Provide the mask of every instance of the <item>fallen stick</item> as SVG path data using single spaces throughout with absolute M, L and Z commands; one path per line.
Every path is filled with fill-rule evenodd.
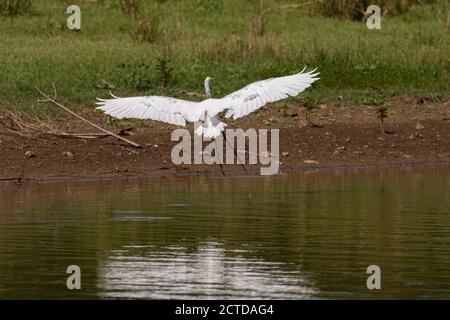
M 17 115 L 11 112 L 8 112 L 8 115 L 11 120 L 23 131 L 24 127 L 30 129 L 34 131 L 40 132 L 40 129 L 35 126 L 24 121 Z
M 26 114 L 27 117 L 36 122 L 37 122 L 43 127 L 47 128 L 48 131 L 44 132 L 28 124 L 22 120 L 20 120 L 24 126 L 28 126 L 30 128 L 43 134 L 55 135 L 64 137 L 75 138 L 80 138 L 91 139 L 102 138 L 110 136 L 109 134 L 103 133 L 69 133 L 62 131 L 59 132 L 52 128 L 47 124 L 36 118 L 32 118 L 27 115 Z
M 78 134 L 74 133 L 70 133 L 60 132 L 62 133 L 54 132 L 48 132 L 47 134 L 55 135 L 66 138 L 71 138 L 90 139 L 99 139 L 107 137 L 111 136 L 108 134 L 83 134 L 85 133 Z
M 15 130 L 9 129 L 11 128 L 6 127 L 9 133 L 15 134 L 28 139 L 42 140 L 44 140 L 39 138 L 31 136 L 32 135 L 27 135 Z M 4 131 L 0 131 L 0 134 L 7 135 L 9 135 Z
M 40 90 L 39 88 L 36 88 L 39 92 L 46 100 L 42 100 L 40 101 L 46 102 L 50 102 L 58 106 L 67 112 L 75 116 L 81 120 L 87 123 L 103 132 L 104 132 L 109 135 L 121 140 L 137 148 L 141 148 L 142 146 L 132 141 L 120 136 L 97 125 L 82 117 L 66 107 L 54 100 L 56 97 L 56 89 L 54 85 L 53 85 L 55 92 L 55 98 L 51 98 Z
M 111 136 L 105 133 L 69 133 L 62 131 L 58 131 L 47 124 L 36 118 L 32 118 L 25 114 L 24 116 L 28 117 L 31 120 L 38 123 L 40 127 L 34 124 L 26 122 L 13 112 L 10 111 L 6 113 L 9 119 L 13 122 L 18 126 L 20 130 L 25 131 L 22 129 L 26 128 L 43 135 L 53 135 L 66 138 L 94 139 L 98 139 L 103 138 Z M 31 133 L 27 132 L 31 135 L 25 135 L 3 123 L 7 130 L 22 136 L 32 138 Z M 126 128 L 128 129 L 122 129 L 118 134 L 119 136 L 123 132 L 131 130 L 131 128 Z M 43 131 L 43 127 L 47 129 L 47 131 Z

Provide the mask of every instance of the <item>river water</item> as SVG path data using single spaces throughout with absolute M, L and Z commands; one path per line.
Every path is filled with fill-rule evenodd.
M 339 299 L 450 298 L 450 168 L 441 166 L 403 169 L 343 170 L 272 177 L 225 178 L 191 177 L 72 182 L 0 186 L 0 299 L 15 298 L 140 298 L 151 299 L 184 298 L 265 299 Z M 66 268 L 75 264 L 81 269 L 81 290 L 68 290 L 66 283 L 67 277 Z M 369 290 L 366 285 L 368 265 L 378 265 L 381 271 L 381 290 Z

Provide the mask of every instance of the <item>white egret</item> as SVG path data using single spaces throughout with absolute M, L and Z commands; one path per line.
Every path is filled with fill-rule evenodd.
M 311 86 L 313 82 L 319 79 L 315 77 L 320 73 L 314 73 L 317 69 L 306 73 L 304 68 L 300 73 L 255 82 L 220 99 L 212 99 L 211 84 L 213 78 L 207 77 L 204 83 L 207 99 L 200 102 L 188 101 L 171 97 L 157 96 L 146 96 L 121 98 L 113 96 L 113 99 L 99 99 L 98 108 L 113 117 L 120 119 L 125 118 L 148 119 L 160 121 L 172 124 L 186 126 L 186 121 L 191 122 L 200 121 L 202 125 L 194 132 L 207 138 L 217 138 L 224 130 L 226 124 L 222 122 L 219 114 L 226 110 L 225 117 L 236 120 L 262 107 L 268 103 L 285 99 L 291 96 L 296 96 L 307 88 Z

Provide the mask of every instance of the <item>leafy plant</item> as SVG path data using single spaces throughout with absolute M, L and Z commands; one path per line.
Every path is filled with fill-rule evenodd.
M 264 6 L 263 0 L 256 0 L 255 3 L 255 12 L 254 12 L 251 24 L 251 30 L 253 35 L 257 37 L 261 37 L 264 36 L 265 30 Z
M 161 22 L 162 11 L 161 6 L 157 3 L 153 3 L 153 6 L 143 6 L 139 13 L 135 13 L 134 17 L 135 22 L 135 26 L 131 33 L 132 38 L 138 42 L 158 43 L 161 39 L 163 34 L 163 30 Z
M 120 77 L 124 79 L 124 83 L 127 87 L 135 89 L 140 91 L 144 91 L 149 90 L 152 86 L 153 82 L 151 69 L 149 65 L 145 63 L 134 64 L 122 63 L 118 65 Z M 105 89 L 109 89 L 108 87 Z
M 132 74 L 131 81 L 132 86 L 137 89 L 141 91 L 147 90 L 151 88 L 152 86 L 152 81 L 150 77 L 151 74 L 149 65 L 145 63 L 140 63 L 137 67 Z
M 380 127 L 383 133 L 393 133 L 389 131 L 386 131 L 384 125 L 384 121 L 388 116 L 388 106 L 386 105 L 380 105 L 376 110 L 377 116 L 380 121 Z
M 0 14 L 6 16 L 15 16 L 27 12 L 30 8 L 32 4 L 32 0 L 1 0 L 0 3 Z
M 115 89 L 115 88 L 114 84 L 111 83 L 104 79 L 100 79 L 100 81 L 96 84 L 96 88 L 99 89 L 106 89 L 110 90 Z
M 120 0 L 120 6 L 123 14 L 127 16 L 130 16 L 137 17 L 139 13 L 142 4 L 142 0 Z
M 198 0 L 197 3 L 197 7 L 200 11 L 204 11 L 208 12 L 220 10 L 223 8 L 223 0 Z
M 132 32 L 131 31 L 132 38 L 138 42 L 143 42 L 154 43 L 158 42 L 161 36 L 162 32 L 161 30 L 159 17 L 155 16 L 151 18 L 138 21 L 136 26 Z
M 163 88 L 167 88 L 173 78 L 172 76 L 173 68 L 172 68 L 170 59 L 167 55 L 163 55 L 163 56 L 158 58 L 157 60 L 156 69 L 159 81 Z
M 308 123 L 311 127 L 320 127 L 322 126 L 316 123 L 312 120 L 312 115 L 317 109 L 317 101 L 313 98 L 309 96 L 305 96 L 300 98 L 300 101 L 302 106 L 305 110 L 305 116 Z
M 384 101 L 375 97 L 364 97 L 358 101 L 360 104 L 372 106 L 379 106 L 384 104 Z
M 366 18 L 366 9 L 371 5 L 378 5 L 382 8 L 383 14 L 402 14 L 415 4 L 434 3 L 438 2 L 438 0 L 366 0 L 337 0 L 333 1 L 325 0 L 318 0 L 315 5 L 315 10 L 322 14 L 322 15 L 344 19 L 355 20 L 362 20 Z

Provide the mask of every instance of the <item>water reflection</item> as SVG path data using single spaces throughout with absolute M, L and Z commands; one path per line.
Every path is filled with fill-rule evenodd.
M 285 176 L 226 179 L 199 178 L 134 180 L 130 181 L 65 183 L 58 184 L 0 187 L 0 298 L 239 298 L 449 298 L 450 291 L 450 169 L 446 167 L 431 167 L 422 169 L 390 169 L 374 171 L 343 171 Z M 366 267 L 373 263 L 382 268 L 382 291 L 369 291 L 366 287 Z M 80 265 L 82 272 L 82 291 L 69 291 L 66 287 L 66 267 L 72 264 Z
M 99 288 L 103 298 L 113 298 L 190 299 L 194 298 L 209 299 L 229 299 L 264 298 L 271 299 L 308 298 L 316 292 L 310 279 L 305 274 L 298 270 L 287 270 L 283 263 L 266 261 L 258 258 L 248 258 L 241 254 L 246 250 L 226 250 L 220 243 L 211 241 L 200 245 L 195 252 L 190 252 L 187 248 L 179 246 L 170 246 L 163 248 L 158 248 L 141 246 L 114 250 L 99 270 Z M 143 252 L 139 255 L 133 253 L 136 249 Z

